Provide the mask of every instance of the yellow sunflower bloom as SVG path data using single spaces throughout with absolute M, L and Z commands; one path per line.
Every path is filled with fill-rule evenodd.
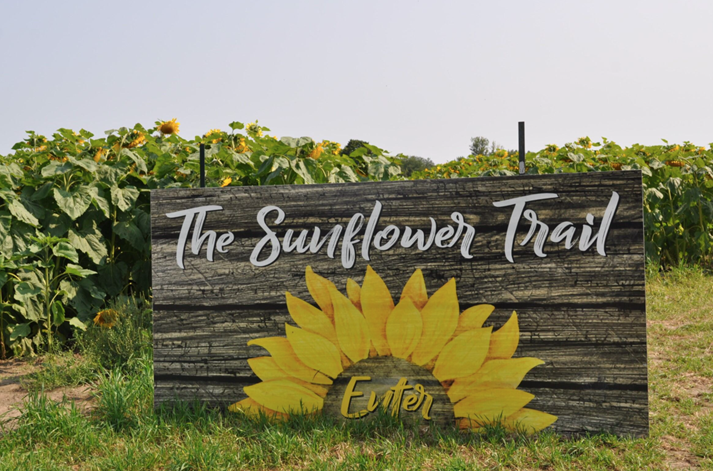
M 115 325 L 118 320 L 119 315 L 117 311 L 113 309 L 106 309 L 98 312 L 94 319 L 94 324 L 104 328 L 111 328 Z
M 308 265 L 305 275 L 307 287 L 317 307 L 286 292 L 287 309 L 296 326 L 285 324 L 286 337 L 274 337 L 250 340 L 247 344 L 264 348 L 271 355 L 248 359 L 248 364 L 262 382 L 243 388 L 248 398 L 229 406 L 229 410 L 254 416 L 263 415 L 282 420 L 294 414 L 318 413 L 335 401 L 331 391 L 342 391 L 348 381 L 343 399 L 336 399 L 345 418 L 359 418 L 381 407 L 392 407 L 392 414 L 397 416 L 399 410 L 411 412 L 421 408 L 423 417 L 428 420 L 433 399 L 440 394 L 447 404 L 438 410 L 452 414 L 448 420 L 464 429 L 478 429 L 484 425 L 500 422 L 509 430 L 533 433 L 548 427 L 557 420 L 556 416 L 524 407 L 535 397 L 517 388 L 529 370 L 545 362 L 535 358 L 513 358 L 519 342 L 519 326 L 516 312 L 498 329 L 483 325 L 494 310 L 492 305 L 474 305 L 461 313 L 454 278 L 448 281 L 429 297 L 422 271 L 416 270 L 405 285 L 397 302 L 380 276 L 369 265 L 361 286 L 353 279 L 347 280 L 346 296 L 329 280 L 318 275 Z M 409 385 L 404 377 L 390 392 L 378 398 L 372 390 L 370 398 L 355 390 L 356 382 L 372 380 L 364 372 L 365 365 L 387 371 L 394 367 L 417 373 L 419 378 L 431 378 L 428 388 L 442 388 L 429 395 L 421 384 Z M 366 409 L 349 414 L 350 400 L 354 397 L 369 401 Z
M 318 144 L 307 156 L 313 159 L 317 159 L 321 156 L 323 152 L 323 148 L 322 144 Z
M 226 177 L 222 182 L 220 186 L 223 187 L 225 187 L 231 184 L 233 180 L 232 179 L 231 177 Z
M 176 118 L 174 118 L 169 121 L 163 122 L 160 124 L 158 128 L 160 132 L 166 135 L 177 134 L 179 131 L 179 127 L 180 123 L 176 121 Z
M 93 158 L 94 161 L 98 163 L 104 153 L 104 149 L 103 148 L 99 148 L 95 154 Z
M 245 126 L 246 132 L 251 133 L 249 134 L 254 134 L 259 137 L 263 137 L 263 132 L 259 125 L 258 126 L 257 122 L 252 122 L 254 123 L 250 123 Z
M 134 148 L 142 144 L 146 141 L 144 134 L 140 132 L 139 132 L 135 134 L 137 136 L 125 147 L 130 148 Z

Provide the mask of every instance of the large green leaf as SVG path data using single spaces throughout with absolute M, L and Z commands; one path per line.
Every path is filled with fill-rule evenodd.
M 54 182 L 48 182 L 38 188 L 32 195 L 31 198 L 32 201 L 38 201 L 43 199 L 47 197 L 51 191 L 54 185 Z
M 42 222 L 44 230 L 52 236 L 62 238 L 67 237 L 67 232 L 73 222 L 66 213 L 54 213 L 48 211 L 46 216 Z
M 106 246 L 102 235 L 96 228 L 91 226 L 88 228 L 86 227 L 79 232 L 71 228 L 68 233 L 68 238 L 71 244 L 78 250 L 88 255 L 93 262 L 98 265 L 103 264 L 108 254 Z
M 129 157 L 136 165 L 137 170 L 142 173 L 147 173 L 147 168 L 144 159 L 139 156 L 134 152 L 129 149 L 125 148 L 121 150 L 121 155 Z
M 19 301 L 23 301 L 30 297 L 34 297 L 40 294 L 42 291 L 40 287 L 36 286 L 31 283 L 26 281 L 22 281 L 15 286 L 14 298 Z
M 151 260 L 146 260 L 144 261 L 139 261 L 134 263 L 131 273 L 131 280 L 135 283 L 137 288 L 143 291 L 151 289 Z
M 99 273 L 98 280 L 97 280 L 100 285 L 109 296 L 115 296 L 122 292 L 127 283 L 128 266 L 123 262 L 106 264 L 98 268 Z
M 134 224 L 132 220 L 125 220 L 123 221 L 118 221 L 113 227 L 114 232 L 123 239 L 128 241 L 135 249 L 142 251 L 145 249 L 145 241 L 141 230 Z
M 14 217 L 23 222 L 35 227 L 39 226 L 39 222 L 37 218 L 24 206 L 20 199 L 14 199 L 8 203 L 8 208 Z
M 78 254 L 76 250 L 70 243 L 62 241 L 53 247 L 52 251 L 55 256 L 59 257 L 63 257 L 68 259 L 78 264 Z
M 98 209 L 102 212 L 105 218 L 110 218 L 110 205 L 108 200 L 104 196 L 104 190 L 96 186 L 89 187 L 89 192 L 92 197 L 92 204 Z
M 17 186 L 15 181 L 12 177 L 12 175 L 8 167 L 4 165 L 0 165 L 0 188 L 9 189 L 13 189 Z
M 65 310 L 63 305 L 58 299 L 52 303 L 51 307 L 52 317 L 52 322 L 55 326 L 59 326 L 64 323 L 65 319 Z
M 144 211 L 139 209 L 136 209 L 132 212 L 133 216 L 133 221 L 140 230 L 143 235 L 147 240 L 150 235 L 150 231 L 151 223 L 149 214 Z
M 86 331 L 87 327 L 88 326 L 77 317 L 73 317 L 68 320 L 68 322 L 70 325 L 83 331 Z
M 89 191 L 86 187 L 80 187 L 78 190 L 67 191 L 57 188 L 53 188 L 54 197 L 60 209 L 68 215 L 73 220 L 75 220 L 83 214 L 88 208 L 92 200 L 92 197 Z
M 60 175 L 68 172 L 72 170 L 73 166 L 70 162 L 59 163 L 58 161 L 51 161 L 41 169 L 41 175 L 44 177 L 50 177 Z
M 68 264 L 65 270 L 65 273 L 83 278 L 87 276 L 93 275 L 97 273 L 94 270 L 86 269 L 78 265 L 72 264 Z
M 12 331 L 11 333 L 10 340 L 13 341 L 19 338 L 25 337 L 29 336 L 31 332 L 30 323 L 21 323 L 23 324 L 18 324 L 12 327 Z
M 111 194 L 112 202 L 122 211 L 128 211 L 132 207 L 139 195 L 139 191 L 133 186 L 128 186 L 124 188 L 120 188 L 117 186 L 111 186 Z
M 97 172 L 96 171 L 98 167 L 96 163 L 92 160 L 90 159 L 72 159 L 72 162 L 76 165 L 91 173 Z

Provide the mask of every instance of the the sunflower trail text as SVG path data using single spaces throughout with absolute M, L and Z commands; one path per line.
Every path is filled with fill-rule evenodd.
M 326 255 L 334 259 L 341 238 L 341 260 L 343 267 L 348 269 L 354 266 L 357 254 L 357 244 L 361 244 L 361 257 L 369 262 L 372 247 L 380 251 L 387 251 L 400 243 L 401 247 L 426 251 L 435 246 L 442 249 L 452 247 L 460 241 L 460 255 L 466 259 L 472 259 L 471 248 L 476 232 L 460 212 L 454 212 L 449 216 L 455 225 L 449 224 L 439 228 L 435 219 L 430 217 L 430 230 L 427 235 L 424 230 L 388 225 L 377 232 L 377 226 L 381 216 L 382 204 L 377 200 L 368 219 L 361 213 L 354 214 L 346 225 L 336 224 L 325 234 L 317 225 L 311 230 L 302 230 L 296 235 L 294 230 L 288 228 L 281 242 L 276 233 L 267 222 L 268 215 L 275 213 L 272 225 L 280 225 L 285 219 L 285 213 L 280 207 L 272 205 L 263 207 L 257 214 L 257 222 L 265 234 L 254 247 L 249 258 L 252 265 L 259 267 L 267 266 L 277 261 L 281 253 L 317 253 L 327 244 Z M 566 250 L 572 249 L 577 241 L 580 251 L 585 252 L 596 243 L 597 254 L 606 257 L 606 240 L 619 200 L 619 195 L 613 191 L 611 198 L 600 223 L 599 231 L 594 235 L 594 217 L 590 212 L 586 216 L 586 223 L 581 226 L 581 235 L 577 236 L 576 226 L 570 221 L 561 222 L 550 232 L 550 227 L 539 218 L 533 209 L 525 209 L 528 203 L 557 198 L 556 193 L 542 193 L 493 202 L 496 208 L 513 207 L 506 234 L 504 248 L 506 260 L 514 264 L 513 247 L 518 226 L 523 219 L 530 223 L 529 231 L 519 245 L 525 246 L 534 238 L 533 252 L 539 257 L 547 257 L 543 249 L 547 239 L 556 244 L 564 241 Z M 236 237 L 229 230 L 219 236 L 214 230 L 202 230 L 208 213 L 223 210 L 219 205 L 206 205 L 165 214 L 169 218 L 184 217 L 176 249 L 176 264 L 184 270 L 184 256 L 189 235 L 192 227 L 191 252 L 198 256 L 203 244 L 207 242 L 206 257 L 208 261 L 214 261 L 215 251 L 226 253 Z M 263 251 L 268 251 L 267 256 L 260 260 Z M 357 238 L 363 230 L 362 239 Z

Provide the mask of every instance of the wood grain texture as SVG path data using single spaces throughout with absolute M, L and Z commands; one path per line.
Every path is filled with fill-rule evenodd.
M 552 428 L 564 434 L 601 430 L 621 435 L 646 436 L 648 432 L 648 408 L 642 200 L 641 173 L 634 171 L 555 175 L 322 185 L 152 190 L 152 268 L 154 307 L 155 404 L 178 399 L 199 399 L 222 407 L 246 398 L 243 387 L 259 382 L 246 360 L 268 354 L 262 347 L 246 345 L 250 339 L 285 335 L 285 323 L 294 324 L 286 308 L 285 291 L 315 305 L 305 285 L 305 266 L 333 282 L 344 295 L 348 277 L 361 284 L 369 264 L 385 282 L 396 302 L 414 269 L 422 269 L 429 296 L 454 277 L 461 311 L 476 304 L 493 304 L 496 309 L 484 325 L 499 329 L 517 311 L 521 336 L 515 357 L 537 357 L 546 363 L 529 371 L 519 388 L 536 395 L 528 407 L 559 416 Z M 289 228 L 297 232 L 319 226 L 324 234 L 336 224 L 346 225 L 356 212 L 369 216 L 377 199 L 383 206 L 377 231 L 391 224 L 430 232 L 430 216 L 441 226 L 452 224 L 451 213 L 457 211 L 477 230 L 470 251 L 472 260 L 461 257 L 460 242 L 448 249 L 434 247 L 424 252 L 398 245 L 387 251 L 370 250 L 371 261 L 362 260 L 360 243 L 356 245 L 356 265 L 348 270 L 341 265 L 339 248 L 334 259 L 327 258 L 325 245 L 318 253 L 283 253 L 275 263 L 265 267 L 252 266 L 248 258 L 264 234 L 255 217 L 261 207 L 277 205 L 286 213 L 284 222 L 275 226 L 273 213 L 266 219 L 281 241 Z M 548 241 L 544 246 L 545 258 L 535 256 L 532 241 L 520 247 L 530 225 L 525 220 L 519 223 L 511 263 L 505 259 L 504 244 L 512 207 L 496 208 L 492 202 L 543 192 L 557 193 L 558 198 L 526 204 L 552 229 L 562 221 L 572 221 L 579 231 L 589 212 L 595 217 L 595 233 L 614 190 L 621 196 L 606 242 L 606 257 L 597 254 L 595 246 L 584 252 Z M 221 205 L 223 211 L 208 213 L 203 230 L 215 230 L 218 236 L 229 231 L 236 237 L 226 253 L 216 253 L 213 262 L 206 260 L 205 244 L 198 256 L 191 253 L 190 239 L 186 249 L 183 270 L 176 265 L 176 246 L 183 218 L 167 218 L 167 213 L 204 205 Z

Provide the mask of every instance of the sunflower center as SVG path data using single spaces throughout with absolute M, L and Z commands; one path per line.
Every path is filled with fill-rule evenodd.
M 441 425 L 452 425 L 454 421 L 453 407 L 442 385 L 430 372 L 403 359 L 388 356 L 371 358 L 360 361 L 342 372 L 334 381 L 324 400 L 324 413 L 347 420 L 362 420 L 371 418 L 380 413 L 386 413 L 399 418 L 405 422 L 437 423 Z

